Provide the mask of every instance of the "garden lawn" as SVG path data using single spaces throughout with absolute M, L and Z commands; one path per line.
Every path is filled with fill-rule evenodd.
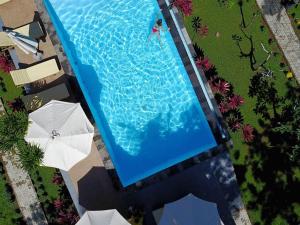
M 298 38 L 300 37 L 300 6 L 297 4 L 295 4 L 295 5 L 289 8 L 288 8 L 287 12 L 290 18 L 291 22 L 292 25 L 294 29 L 296 34 L 297 34 Z
M 6 101 L 10 101 L 19 96 L 22 95 L 22 88 L 18 87 L 15 86 L 11 77 L 10 74 L 4 72 L 0 70 L 0 83 L 4 82 L 4 86 L 3 87 L 7 90 L 3 90 L 3 89 L 0 85 L 0 97 L 1 97 Z
M 242 20 L 241 11 L 237 1 L 229 1 L 234 3 L 228 7 L 219 5 L 217 0 L 193 0 L 193 15 L 184 18 L 185 25 L 191 38 L 193 43 L 197 43 L 200 48 L 204 50 L 204 55 L 209 58 L 211 63 L 215 65 L 219 75 L 232 84 L 235 93 L 243 97 L 245 102 L 240 110 L 244 118 L 244 124 L 250 124 L 259 132 L 263 130 L 258 121 L 262 118 L 253 112 L 255 106 L 256 100 L 248 96 L 248 93 L 251 77 L 256 73 L 251 69 L 249 57 L 240 57 L 240 50 L 231 36 L 236 35 L 241 37 L 240 45 L 244 54 L 250 53 L 250 42 L 243 34 L 239 26 Z M 296 85 L 295 79 L 287 80 L 284 70 L 288 72 L 288 67 L 280 67 L 280 63 L 285 61 L 274 39 L 270 44 L 269 40 L 272 36 L 264 22 L 255 1 L 243 1 L 242 11 L 244 15 L 246 26 L 245 33 L 252 36 L 254 45 L 254 54 L 258 65 L 267 58 L 267 54 L 262 48 L 262 43 L 266 50 L 280 53 L 275 56 L 272 56 L 265 66 L 274 72 L 275 80 L 275 86 L 280 96 L 284 96 L 287 91 L 287 83 Z M 234 133 L 231 132 L 234 148 L 231 152 L 232 159 L 235 166 L 239 181 L 243 199 L 248 211 L 251 220 L 253 224 L 264 224 L 262 219 L 260 202 L 255 203 L 257 207 L 251 207 L 247 204 L 254 199 L 253 192 L 249 190 L 249 185 L 254 187 L 255 191 L 259 192 L 264 186 L 264 181 L 255 178 L 252 166 L 247 162 L 250 156 L 249 151 L 249 146 L 243 142 L 242 134 L 240 132 Z M 207 25 L 209 29 L 209 34 L 205 37 L 201 37 L 194 32 L 192 25 L 192 20 L 194 16 L 199 16 L 202 20 L 202 25 Z M 288 224 L 279 214 L 273 221 L 272 225 Z M 241 167 L 245 172 L 240 178 L 238 172 Z M 215 35 L 219 31 L 219 38 Z M 253 159 L 259 163 L 260 159 Z M 299 211 L 299 205 L 295 209 Z M 268 137 L 265 141 L 268 142 Z
M 12 201 L 11 198 L 6 189 L 6 182 L 5 178 L 3 174 L 1 174 L 0 177 L 0 225 L 15 225 L 20 223 L 18 222 L 22 217 L 19 212 L 18 206 L 17 206 L 16 202 Z

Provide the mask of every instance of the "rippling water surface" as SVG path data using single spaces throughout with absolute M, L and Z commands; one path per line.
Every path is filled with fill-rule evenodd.
M 102 132 L 106 133 L 106 145 L 109 141 L 109 151 L 124 185 L 130 183 L 202 151 L 215 145 L 215 141 L 199 104 L 170 34 L 166 32 L 161 34 L 162 48 L 155 36 L 148 42 L 148 37 L 157 15 L 162 19 L 156 0 L 50 0 L 53 8 L 63 27 L 65 37 L 69 42 L 68 47 L 76 59 L 80 73 L 76 75 L 81 77 L 82 83 L 92 102 L 93 107 L 97 112 L 101 124 Z

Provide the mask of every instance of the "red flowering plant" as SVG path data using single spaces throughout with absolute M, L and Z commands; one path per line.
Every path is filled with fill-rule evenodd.
M 192 0 L 174 0 L 173 3 L 173 5 L 177 7 L 185 16 L 190 16 L 192 13 Z
M 57 198 L 59 199 L 54 200 L 53 204 L 56 210 L 57 209 L 61 209 L 63 207 L 64 203 L 61 199 Z
M 255 137 L 253 133 L 254 132 L 254 128 L 251 125 L 247 124 L 242 127 L 242 131 L 243 137 L 245 142 L 249 143 L 253 141 L 254 137 Z
M 209 59 L 205 57 L 198 57 L 196 60 L 196 65 L 200 68 L 204 70 L 204 72 L 205 72 L 212 68 L 214 65 L 210 63 Z
M 235 132 L 240 129 L 243 123 L 243 119 L 240 113 L 238 112 L 234 112 L 236 113 L 230 113 L 229 117 L 226 118 L 226 121 L 231 131 Z
M 222 101 L 218 106 L 221 113 L 223 114 L 229 111 L 230 110 L 227 102 Z
M 218 79 L 218 81 L 213 83 L 213 88 L 215 93 L 218 93 L 222 95 L 226 95 L 228 92 L 229 90 L 230 92 L 230 85 L 227 81 L 220 79 Z
M 197 31 L 197 32 L 200 36 L 204 37 L 208 35 L 208 32 L 209 30 L 207 25 L 202 25 Z
M 54 184 L 61 185 L 63 183 L 63 179 L 61 175 L 57 174 L 55 174 L 52 179 L 52 181 Z
M 7 73 L 11 71 L 13 69 L 11 64 L 7 58 L 5 56 L 1 55 L 0 56 L 0 70 L 1 70 Z
M 230 109 L 236 110 L 234 109 L 236 109 L 244 103 L 244 99 L 241 96 L 237 95 L 233 95 L 233 96 L 229 98 L 229 102 L 228 102 Z

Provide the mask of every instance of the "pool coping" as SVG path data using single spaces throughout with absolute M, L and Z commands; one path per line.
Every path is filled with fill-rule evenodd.
M 100 154 L 102 160 L 106 169 L 111 175 L 114 182 L 124 190 L 130 190 L 147 186 L 152 184 L 173 173 L 174 169 L 179 172 L 186 168 L 190 168 L 186 164 L 190 164 L 198 163 L 217 154 L 218 152 L 223 151 L 231 144 L 229 135 L 223 140 L 217 140 L 219 134 L 219 130 L 216 123 L 221 123 L 223 128 L 225 127 L 221 113 L 219 111 L 212 92 L 205 78 L 204 73 L 199 70 L 207 91 L 214 106 L 215 112 L 217 116 L 217 120 L 212 114 L 205 99 L 199 80 L 195 79 L 195 72 L 191 70 L 192 66 L 190 60 L 186 55 L 183 59 L 183 54 L 187 54 L 185 50 L 182 46 L 181 40 L 178 38 L 179 34 L 176 35 L 176 29 L 172 29 L 171 34 L 179 54 L 180 55 L 194 90 L 205 115 L 208 121 L 212 131 L 217 142 L 217 146 L 197 155 L 197 156 L 187 159 L 173 166 L 160 171 L 134 184 L 128 186 L 124 188 L 121 184 L 114 166 L 97 127 L 95 123 L 94 124 L 95 130 L 94 141 Z M 66 55 L 63 47 L 42 0 L 34 0 L 42 21 L 58 56 L 59 60 L 67 74 L 75 78 L 76 76 Z M 166 14 L 165 10 L 168 10 L 167 5 L 163 5 L 163 0 L 157 0 L 160 6 L 164 15 L 166 22 L 172 23 L 171 17 Z M 183 30 L 187 38 L 188 36 L 186 30 L 182 22 L 181 21 L 180 26 Z M 190 41 L 189 48 L 192 54 L 196 53 Z M 178 12 L 176 17 L 180 18 L 180 14 Z M 95 121 L 92 115 L 91 118 Z

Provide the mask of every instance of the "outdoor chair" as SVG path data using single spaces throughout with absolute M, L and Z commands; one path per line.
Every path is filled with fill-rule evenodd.
M 1 5 L 10 1 L 11 0 L 0 0 L 0 5 Z
M 34 111 L 39 108 L 46 104 L 52 100 L 62 100 L 67 99 L 70 95 L 65 83 L 63 83 L 53 87 L 37 93 L 24 96 L 21 97 L 22 100 L 24 104 L 26 110 L 30 112 Z
M 60 70 L 55 59 L 49 59 L 51 60 L 44 61 L 37 64 L 24 69 L 15 70 L 10 72 L 11 75 L 14 83 L 17 86 L 23 85 L 29 83 L 35 82 L 36 81 L 47 77 L 51 75 L 53 75 L 59 72 Z
M 31 38 L 35 40 L 39 40 L 41 38 L 45 36 L 45 34 L 42 28 L 40 23 L 38 21 L 34 21 L 30 23 L 14 29 L 12 31 Z M 1 33 L 0 31 L 0 47 L 4 47 L 13 46 L 16 44 L 7 36 L 6 32 L 2 31 Z

